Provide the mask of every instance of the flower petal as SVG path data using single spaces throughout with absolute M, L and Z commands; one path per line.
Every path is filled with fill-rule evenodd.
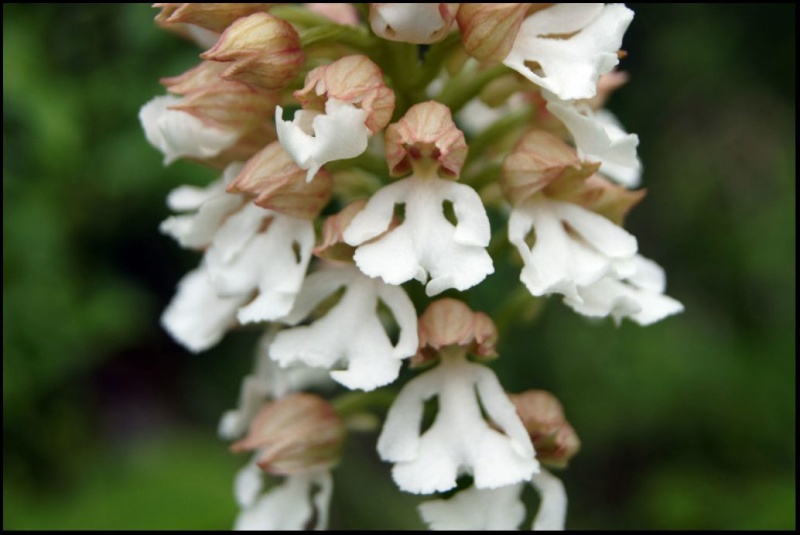
M 180 281 L 177 293 L 165 310 L 161 318 L 162 325 L 173 338 L 194 353 L 206 350 L 216 344 L 230 327 L 235 324 L 236 311 L 250 297 L 246 295 L 234 295 L 226 297 L 220 297 L 211 282 L 206 267 L 201 265 L 201 267 L 189 273 Z
M 168 165 L 179 158 L 186 156 L 207 159 L 218 155 L 235 144 L 239 137 L 239 133 L 204 124 L 201 120 L 186 112 L 170 109 L 170 106 L 179 104 L 183 99 L 170 95 L 156 97 L 144 105 L 139 112 L 139 118 L 149 142 L 164 154 L 164 164 Z
M 525 517 L 525 507 L 519 498 L 522 490 L 522 484 L 515 484 L 493 489 L 479 489 L 473 486 L 457 493 L 452 498 L 427 501 L 417 506 L 420 514 L 431 530 L 448 530 L 467 531 L 490 530 L 516 530 Z
M 325 114 L 315 114 L 299 111 L 291 122 L 282 119 L 282 109 L 279 105 L 276 109 L 276 123 L 278 138 L 286 151 L 300 168 L 307 170 L 306 181 L 311 181 L 322 165 L 331 161 L 356 157 L 366 150 L 371 131 L 366 127 L 367 112 L 351 104 L 339 101 L 330 97 L 325 104 Z

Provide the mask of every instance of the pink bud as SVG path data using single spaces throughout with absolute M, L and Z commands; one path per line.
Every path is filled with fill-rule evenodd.
M 305 181 L 306 171 L 299 168 L 284 150 L 278 141 L 274 141 L 251 158 L 228 188 L 229 193 L 247 193 L 255 195 L 255 204 L 262 207 L 297 218 L 313 220 L 328 202 L 332 193 L 332 180 L 326 170 L 320 170 L 312 182 Z
M 458 129 L 453 121 L 450 108 L 433 100 L 412 106 L 400 120 L 387 128 L 385 138 L 387 163 L 393 176 L 401 176 L 408 173 L 413 168 L 416 173 L 424 173 L 433 168 L 443 177 L 457 179 L 466 158 L 468 149 L 463 132 Z
M 299 36 L 291 24 L 279 18 L 266 13 L 255 13 L 247 17 L 239 19 L 228 27 L 213 47 L 202 54 L 201 58 L 213 61 L 231 63 L 221 76 L 226 79 L 238 81 L 267 90 L 279 90 L 289 84 L 301 70 L 305 61 L 305 56 L 301 48 Z
M 339 462 L 345 434 L 344 422 L 329 403 L 321 397 L 306 393 L 295 393 L 266 404 L 256 416 L 251 424 L 247 435 L 242 439 L 232 444 L 230 449 L 235 453 L 246 451 L 259 451 L 258 466 L 266 472 L 276 475 L 288 475 L 316 468 L 330 468 Z

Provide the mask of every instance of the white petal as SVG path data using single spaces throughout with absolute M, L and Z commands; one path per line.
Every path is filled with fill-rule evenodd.
M 243 510 L 237 519 L 234 529 L 259 531 L 276 530 L 303 530 L 308 528 L 308 524 L 316 517 L 316 522 L 311 528 L 316 529 L 323 529 L 327 523 L 328 511 L 332 483 L 327 472 L 323 474 L 308 474 L 304 473 L 288 476 L 283 483 L 271 489 L 252 506 Z
M 307 181 L 311 181 L 322 165 L 331 161 L 352 158 L 361 154 L 366 150 L 371 133 L 365 124 L 367 112 L 353 105 L 330 98 L 325 103 L 325 114 L 315 114 L 311 123 L 312 132 L 308 132 L 307 123 L 309 116 L 300 112 L 292 122 L 282 120 L 282 107 L 276 107 L 276 124 L 278 137 L 282 146 L 300 168 L 308 170 Z
M 546 470 L 542 470 L 539 474 L 535 474 L 530 481 L 540 494 L 540 506 L 532 526 L 532 530 L 539 531 L 560 531 L 564 530 L 567 506 L 567 496 L 562 482 L 556 477 Z
M 676 300 L 663 294 L 663 273 L 657 265 L 642 258 L 638 264 L 642 270 L 641 274 L 637 272 L 628 280 L 615 280 L 609 276 L 579 290 L 581 301 L 577 302 L 566 297 L 565 302 L 578 312 L 589 316 L 600 317 L 611 316 L 618 322 L 627 317 L 641 325 L 646 326 L 683 311 L 683 305 Z M 630 282 L 632 280 L 640 281 L 644 286 L 638 286 Z
M 383 283 L 363 276 L 351 267 L 332 272 L 345 272 L 345 291 L 338 302 L 329 310 L 327 314 L 310 325 L 284 330 L 277 335 L 271 349 L 271 356 L 283 366 L 297 362 L 313 367 L 330 368 L 339 362 L 345 369 L 331 371 L 331 378 L 351 389 L 371 390 L 392 382 L 398 375 L 402 359 L 410 356 L 416 352 L 416 342 L 412 347 L 406 340 L 405 347 L 393 347 L 376 312 L 379 295 L 391 295 L 392 306 L 406 316 L 412 316 L 415 325 L 416 319 L 411 302 L 404 293 L 387 292 Z M 317 287 L 317 280 L 331 281 L 328 272 L 320 272 L 309 276 L 312 287 Z M 325 298 L 324 294 L 311 299 L 303 295 L 304 301 L 318 302 Z M 328 285 L 327 290 L 335 289 L 334 285 Z
M 637 134 L 627 134 L 609 112 L 603 111 L 593 112 L 586 107 L 578 108 L 574 104 L 563 102 L 544 92 L 545 97 L 549 102 L 546 108 L 560 119 L 571 133 L 581 156 L 601 163 L 601 170 L 626 187 L 637 187 L 641 173 L 641 164 L 637 156 L 638 138 Z
M 240 322 L 270 321 L 278 319 L 289 313 L 302 284 L 313 246 L 314 234 L 312 222 L 274 213 L 268 228 L 246 241 L 251 236 L 260 228 L 265 215 L 272 213 L 252 205 L 248 205 L 238 213 L 228 218 L 215 236 L 214 243 L 206 252 L 205 256 L 212 284 L 221 295 L 237 295 L 258 289 L 258 295 L 254 300 L 240 310 L 237 316 Z
M 623 35 L 633 17 L 633 12 L 619 4 L 558 4 L 539 11 L 527 18 L 521 26 L 511 50 L 503 63 L 518 71 L 534 83 L 554 93 L 563 100 L 589 98 L 595 95 L 599 76 L 608 72 L 618 63 L 617 52 L 621 45 Z M 541 73 L 532 71 L 525 62 L 537 62 L 541 68 Z M 578 33 L 567 38 L 545 37 L 554 34 L 572 33 L 578 30 Z
M 414 4 L 398 3 L 387 3 L 383 4 L 377 4 L 370 19 L 371 28 L 375 34 L 388 40 L 417 44 L 429 44 L 438 41 L 444 25 L 444 21 L 439 11 L 439 3 L 418 3 Z
M 622 259 L 631 257 L 636 254 L 638 247 L 636 238 L 619 226 L 600 215 L 575 204 L 555 201 L 548 202 L 553 208 L 556 215 L 563 221 L 567 223 L 597 251 L 610 258 L 618 258 Z
M 395 481 L 402 490 L 413 493 L 428 493 L 445 491 L 455 487 L 459 473 L 473 473 L 477 488 L 497 488 L 529 479 L 539 468 L 526 434 L 527 448 L 518 437 L 505 435 L 488 425 L 481 412 L 481 402 L 488 404 L 487 411 L 490 418 L 497 416 L 505 425 L 509 423 L 504 409 L 499 410 L 497 395 L 505 396 L 492 371 L 480 365 L 468 362 L 464 355 L 443 355 L 439 366 L 412 380 L 403 389 L 390 410 L 378 443 L 378 451 L 383 459 L 396 461 L 392 473 Z M 431 427 L 419 436 L 424 400 L 438 393 L 438 413 Z M 476 385 L 480 401 L 476 396 Z
M 264 485 L 264 474 L 256 464 L 257 454 L 250 462 L 237 472 L 234 482 L 234 494 L 237 502 L 241 508 L 251 507 L 255 502 L 262 490 Z
M 356 245 L 381 233 L 388 225 L 395 204 L 405 204 L 405 219 L 401 224 L 376 240 L 359 246 L 353 258 L 361 271 L 371 277 L 379 277 L 389 284 L 398 285 L 415 278 L 423 282 L 431 277 L 425 292 L 431 296 L 450 288 L 465 290 L 477 284 L 494 271 L 491 258 L 481 244 L 488 244 L 489 226 L 484 207 L 475 193 L 467 186 L 434 177 L 420 177 L 412 176 L 384 188 L 374 195 L 345 231 L 344 236 L 348 243 Z M 459 224 L 455 226 L 444 217 L 443 201 L 451 201 Z
M 493 489 L 478 489 L 473 486 L 456 494 L 451 498 L 423 502 L 418 508 L 420 514 L 431 530 L 450 530 L 467 531 L 490 530 L 516 530 L 524 519 L 525 509 L 519 498 L 522 487 L 521 483 Z
M 149 142 L 163 153 L 165 166 L 184 156 L 196 157 L 202 159 L 214 157 L 235 144 L 239 137 L 239 133 L 207 125 L 191 114 L 167 108 L 179 103 L 181 98 L 170 95 L 154 97 L 140 109 L 139 118 Z
M 235 295 L 227 297 L 220 297 L 211 283 L 205 268 L 202 266 L 188 274 L 180 281 L 177 293 L 165 310 L 161 318 L 162 325 L 174 339 L 192 352 L 203 351 L 215 345 L 235 322 L 236 310 L 248 299 L 248 295 Z

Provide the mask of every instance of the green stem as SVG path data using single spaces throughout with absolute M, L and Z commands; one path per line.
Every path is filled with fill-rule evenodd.
M 391 405 L 396 397 L 396 392 L 389 389 L 378 389 L 370 392 L 348 392 L 332 400 L 333 407 L 343 418 L 368 410 L 379 410 L 382 412 L 388 409 Z
M 490 82 L 500 76 L 508 72 L 508 68 L 503 65 L 496 65 L 477 72 L 474 69 L 466 68 L 448 81 L 436 100 L 448 106 L 454 115 L 467 103 L 473 98 L 478 95 L 483 88 Z

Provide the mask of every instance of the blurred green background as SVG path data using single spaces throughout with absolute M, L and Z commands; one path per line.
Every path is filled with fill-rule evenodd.
M 670 294 L 684 303 L 687 312 L 648 328 L 588 322 L 553 299 L 533 325 L 517 321 L 500 344 L 501 358 L 492 365 L 509 391 L 543 387 L 559 395 L 584 447 L 563 475 L 570 498 L 569 529 L 791 529 L 795 528 L 795 7 L 791 5 L 703 5 L 633 6 L 636 16 L 623 45 L 630 55 L 622 64 L 633 78 L 609 103 L 630 132 L 638 132 L 648 198 L 630 214 L 627 226 L 639 239 L 641 252 L 666 267 Z M 157 78 L 180 73 L 195 63 L 197 50 L 153 25 L 154 9 L 142 4 L 3 5 L 3 528 L 8 529 L 227 529 L 235 516 L 232 477 L 245 458 L 231 456 L 215 432 L 220 413 L 236 404 L 240 378 L 249 371 L 255 333 L 235 333 L 207 353 L 192 357 L 175 345 L 159 327 L 158 316 L 173 294 L 177 280 L 200 259 L 158 233 L 168 190 L 183 183 L 207 184 L 216 174 L 185 161 L 163 169 L 160 154 L 146 143 L 137 118 L 138 107 L 162 91 Z M 374 454 L 374 434 L 351 438 L 344 463 L 334 472 L 333 528 L 421 527 L 413 506 L 420 500 L 394 490 L 386 467 Z M 475 293 L 472 304 L 493 313 L 492 296 L 517 287 L 518 271 L 500 271 Z

